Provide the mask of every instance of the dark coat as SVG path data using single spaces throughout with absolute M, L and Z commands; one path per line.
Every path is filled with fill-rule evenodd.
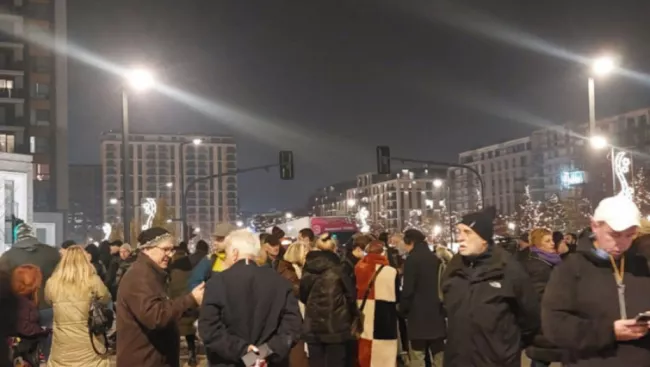
M 185 296 L 191 292 L 187 289 L 187 284 L 192 271 L 192 266 L 188 256 L 184 251 L 177 251 L 174 255 L 170 264 L 167 270 L 170 278 L 168 292 L 170 298 L 173 299 Z M 185 313 L 185 315 L 178 321 L 179 331 L 181 335 L 194 335 L 196 331 L 194 325 L 194 323 L 198 317 L 198 310 L 192 310 Z
M 529 256 L 522 264 L 529 275 L 534 289 L 538 295 L 540 303 L 553 269 L 555 265 L 539 257 L 536 252 L 530 250 Z M 540 332 L 535 337 L 531 346 L 526 349 L 526 353 L 532 360 L 551 362 L 562 362 L 569 361 L 568 352 L 561 349 L 554 345 L 543 336 L 540 328 Z
M 186 311 L 197 306 L 196 302 L 190 294 L 172 300 L 167 296 L 166 283 L 167 273 L 153 262 L 146 254 L 141 253 L 121 281 L 118 291 L 116 316 L 119 335 L 117 342 L 117 366 L 163 367 L 180 367 L 180 335 L 178 329 L 177 322 Z
M 112 292 L 116 295 L 114 299 L 115 301 L 117 298 L 117 290 L 122 279 L 131 266 L 137 259 L 137 253 L 133 253 L 125 260 L 120 259 L 114 280 L 112 286 Z
M 303 337 L 307 343 L 320 343 L 333 344 L 346 342 L 354 339 L 353 328 L 358 321 L 359 315 L 355 297 L 355 285 L 348 276 L 344 275 L 339 257 L 334 252 L 324 251 L 311 251 L 307 255 L 300 286 L 300 301 L 305 304 L 305 314 L 303 328 Z
M 281 260 L 278 264 L 277 270 L 280 275 L 287 280 L 288 280 L 292 287 L 292 293 L 297 300 L 299 297 L 300 279 L 293 265 L 285 260 Z M 306 354 L 304 341 L 299 341 L 292 349 L 290 353 L 289 362 L 291 367 L 309 367 L 309 362 Z M 301 319 L 302 321 L 302 314 Z
M 23 296 L 18 297 L 18 306 L 15 330 L 15 336 L 31 338 L 42 336 L 48 333 L 42 329 L 39 320 L 39 312 L 37 307 L 33 301 Z
M 399 309 L 402 316 L 407 320 L 409 340 L 435 340 L 444 339 L 446 334 L 446 328 L 443 309 L 438 292 L 438 283 L 440 261 L 435 254 L 431 251 L 426 243 L 420 243 L 415 245 L 404 263 L 403 284 L 400 300 Z
M 10 274 L 18 266 L 26 264 L 32 264 L 39 267 L 43 275 L 42 284 L 45 285 L 47 281 L 50 277 L 58 264 L 60 257 L 59 251 L 54 247 L 39 243 L 38 239 L 29 237 L 17 242 L 7 251 L 0 257 L 0 270 L 6 271 Z M 39 309 L 51 308 L 44 300 L 44 286 L 39 290 Z
M 650 336 L 648 335 L 638 340 L 626 342 L 616 342 L 613 330 L 613 322 L 621 318 L 618 297 L 618 290 L 609 258 L 599 256 L 594 247 L 590 238 L 584 237 L 579 240 L 577 252 L 568 257 L 563 263 L 556 267 L 547 285 L 542 304 L 542 322 L 545 335 L 552 343 L 569 349 L 577 360 L 572 366 L 619 367 L 625 366 L 650 367 Z M 624 280 L 627 317 L 632 319 L 638 314 L 650 310 L 650 272 L 646 259 L 630 250 L 623 255 L 625 259 Z
M 204 251 L 198 251 L 198 250 L 193 253 L 189 255 L 189 259 L 192 266 L 193 269 L 203 258 L 207 257 L 208 253 Z
M 18 300 L 11 290 L 11 278 L 10 273 L 0 270 L 0 315 L 3 315 L 0 318 L 0 367 L 8 367 L 13 366 L 9 359 L 9 346 L 6 339 L 15 332 L 15 321 L 17 313 L 17 308 Z
M 448 335 L 444 358 L 444 367 L 463 367 L 470 366 L 493 367 L 519 367 L 521 362 L 521 348 L 530 345 L 538 330 L 540 313 L 538 297 L 532 288 L 530 278 L 518 261 L 502 248 L 493 246 L 488 251 L 478 257 L 468 258 L 458 255 L 454 256 L 447 266 L 443 281 L 444 304 L 448 317 Z
M 210 367 L 230 367 L 241 366 L 241 359 L 245 354 L 249 345 L 260 346 L 266 343 L 274 353 L 267 361 L 273 366 L 287 366 L 289 352 L 299 336 L 301 319 L 298 303 L 292 294 L 290 284 L 273 270 L 266 267 L 257 266 L 254 261 L 241 260 L 222 272 L 215 272 L 207 282 L 204 299 L 199 320 L 199 334 L 205 345 Z

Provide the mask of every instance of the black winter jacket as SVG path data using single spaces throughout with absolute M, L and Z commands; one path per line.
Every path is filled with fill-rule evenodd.
M 404 264 L 403 283 L 399 307 L 400 314 L 407 320 L 408 336 L 409 340 L 431 340 L 444 339 L 446 334 L 445 330 L 444 311 L 439 297 L 438 286 L 439 269 L 441 262 L 435 254 L 431 251 L 426 243 L 415 244 L 413 249 L 409 254 Z
M 241 357 L 245 355 L 249 344 L 260 346 L 266 343 L 274 353 L 267 360 L 270 366 L 288 366 L 289 352 L 299 337 L 301 325 L 301 317 L 297 301 L 292 293 L 291 284 L 270 268 L 263 266 L 258 266 L 252 261 L 241 260 L 222 272 L 214 272 L 206 284 L 205 293 L 199 319 L 199 334 L 205 345 L 210 367 L 242 367 Z
M 475 258 L 466 258 L 456 254 L 447 266 L 443 282 L 444 302 L 448 317 L 448 335 L 444 358 L 444 367 L 465 367 L 469 366 L 492 367 L 519 367 L 521 362 L 521 349 L 531 343 L 539 328 L 539 302 L 531 284 L 530 278 L 517 260 L 504 250 L 498 247 L 491 247 L 487 252 Z
M 355 286 L 347 275 L 343 274 L 342 266 L 339 257 L 331 251 L 311 251 L 307 255 L 300 284 L 300 301 L 305 304 L 305 311 L 303 327 L 304 340 L 309 343 L 324 343 L 329 344 L 342 343 L 354 339 L 352 329 L 359 317 L 359 313 L 354 295 L 356 291 Z
M 533 251 L 529 251 L 529 256 L 522 264 L 529 275 L 534 289 L 538 295 L 540 303 L 547 284 L 550 278 L 553 269 L 555 265 L 541 258 Z M 532 360 L 551 362 L 567 362 L 570 360 L 568 352 L 552 344 L 542 333 L 540 328 L 539 334 L 535 336 L 534 340 L 532 345 L 526 349 L 526 353 Z
M 553 344 L 569 349 L 577 360 L 571 366 L 584 367 L 620 367 L 625 366 L 650 367 L 650 335 L 634 341 L 624 342 L 616 342 L 612 323 L 621 318 L 618 297 L 618 288 L 614 277 L 611 263 L 608 256 L 600 256 L 596 251 L 590 238 L 584 237 L 579 240 L 577 251 L 555 268 L 547 285 L 542 304 L 542 322 L 545 335 Z M 631 249 L 624 254 L 625 262 L 624 284 L 627 318 L 633 318 L 639 313 L 650 310 L 650 271 L 646 260 Z

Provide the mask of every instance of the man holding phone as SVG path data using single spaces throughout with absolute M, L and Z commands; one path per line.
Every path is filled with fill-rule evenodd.
M 623 366 L 650 367 L 650 338 L 648 334 L 650 314 L 650 271 L 647 260 L 633 251 L 629 251 L 640 224 L 640 212 L 633 202 L 621 195 L 601 200 L 591 219 L 592 234 L 579 239 L 576 253 L 568 258 L 555 268 L 546 287 L 542 303 L 542 326 L 546 337 L 554 344 L 570 350 L 572 355 L 571 366 L 581 366 L 618 367 Z

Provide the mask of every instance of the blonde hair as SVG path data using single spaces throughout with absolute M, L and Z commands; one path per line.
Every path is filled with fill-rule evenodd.
M 299 266 L 303 266 L 306 254 L 310 251 L 309 245 L 303 243 L 297 242 L 290 245 L 287 249 L 284 255 L 284 260 L 292 264 L 295 264 Z
M 315 247 L 319 250 L 324 251 L 332 251 L 332 252 L 336 251 L 336 246 L 337 248 L 336 242 L 334 241 L 329 233 L 325 233 L 321 235 L 320 235 L 316 241 L 315 243 Z
M 530 232 L 529 239 L 529 243 L 533 246 L 537 247 L 541 244 L 543 237 L 547 235 L 551 235 L 552 237 L 552 233 L 549 229 L 543 228 L 535 228 Z
M 84 249 L 77 244 L 66 249 L 58 265 L 47 282 L 46 288 L 47 298 L 51 300 L 53 297 L 60 298 L 65 298 L 74 297 L 80 294 L 86 293 L 90 294 L 93 287 L 93 278 L 97 275 L 94 267 L 88 258 Z

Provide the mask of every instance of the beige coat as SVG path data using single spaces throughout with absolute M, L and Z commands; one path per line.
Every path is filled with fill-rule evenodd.
M 110 367 L 109 357 L 102 357 L 97 355 L 91 346 L 87 324 L 93 291 L 104 302 L 108 303 L 110 299 L 110 293 L 99 277 L 95 275 L 92 281 L 92 290 L 87 293 L 81 293 L 72 297 L 66 297 L 52 293 L 48 282 L 45 289 L 46 301 L 53 306 L 54 317 L 53 328 L 53 338 L 51 352 L 47 367 Z M 104 352 L 104 341 L 100 338 L 95 338 L 95 346 L 100 352 Z

